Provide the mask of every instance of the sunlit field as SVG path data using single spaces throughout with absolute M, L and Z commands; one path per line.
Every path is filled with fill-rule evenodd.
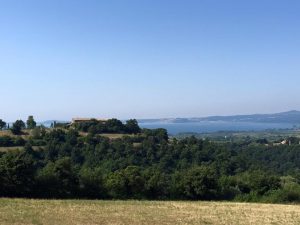
M 174 224 L 228 224 L 242 225 L 251 224 L 256 225 L 279 224 L 300 224 L 300 205 L 294 205 L 259 204 L 241 203 L 203 202 L 189 202 L 185 201 L 181 202 L 163 201 L 107 201 L 69 200 L 39 200 L 7 199 L 0 199 L 0 225 L 15 224 L 73 224 L 114 224 L 118 225 L 125 224 L 131 225 Z

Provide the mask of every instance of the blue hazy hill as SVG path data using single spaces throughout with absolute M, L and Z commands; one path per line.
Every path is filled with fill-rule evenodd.
M 299 124 L 300 122 L 300 111 L 292 110 L 292 111 L 270 114 L 260 114 L 244 115 L 222 116 L 197 117 L 189 118 L 176 118 L 154 119 L 142 119 L 138 121 L 141 123 L 155 123 L 159 122 L 178 123 L 189 123 L 209 121 L 214 122 L 218 121 L 231 122 L 242 122 L 265 123 L 286 123 Z

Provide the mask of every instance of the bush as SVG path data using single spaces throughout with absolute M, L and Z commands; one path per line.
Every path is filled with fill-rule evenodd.
M 1 137 L 0 138 L 0 147 L 9 147 L 20 146 L 24 146 L 26 142 L 23 138 L 19 137 L 15 138 L 8 136 L 3 136 Z
M 189 169 L 184 175 L 183 173 L 183 185 L 184 193 L 187 198 L 194 199 L 198 199 L 207 200 L 214 199 L 217 197 L 218 189 L 219 189 L 217 175 L 215 169 L 209 166 L 200 166 Z
M 267 194 L 265 198 L 264 197 L 264 201 L 274 203 L 289 203 L 293 202 L 296 203 L 300 203 L 300 185 L 297 183 L 291 182 L 286 184 L 285 185 L 284 183 L 282 188 L 278 190 L 273 191 Z

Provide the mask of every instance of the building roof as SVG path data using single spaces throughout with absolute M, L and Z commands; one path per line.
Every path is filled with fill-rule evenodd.
M 107 121 L 107 119 L 100 118 L 102 119 L 96 118 L 73 118 L 72 120 L 73 124 L 75 122 L 87 122 L 92 120 L 103 121 Z

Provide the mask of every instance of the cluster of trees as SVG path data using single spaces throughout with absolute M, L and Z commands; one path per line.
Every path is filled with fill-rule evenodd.
M 0 120 L 0 130 L 4 130 L 2 129 L 6 128 L 7 124 L 6 126 L 6 122 L 1 119 Z
M 106 121 L 99 121 L 95 119 L 94 119 L 90 121 L 77 123 L 74 125 L 76 129 L 80 131 L 87 132 L 95 134 L 106 133 L 113 133 L 132 134 L 136 134 L 140 132 L 141 130 L 138 124 L 137 120 L 133 119 L 128 120 L 124 125 L 121 120 L 115 119 L 110 119 Z
M 61 129 L 52 129 L 46 132 L 42 130 L 25 142 L 24 147 L 19 150 L 0 153 L 0 195 L 8 197 L 65 198 L 118 199 L 180 199 L 203 200 L 229 200 L 279 202 L 300 202 L 300 146 L 295 144 L 290 146 L 261 146 L 245 143 L 220 143 L 189 137 L 180 140 L 168 138 L 167 130 L 161 129 L 150 130 L 144 129 L 134 136 L 125 136 L 114 141 L 91 132 L 86 136 L 80 136 L 78 130 L 70 128 L 69 130 Z M 33 148 L 34 143 L 44 143 Z
M 29 116 L 25 125 L 25 122 L 21 120 L 16 120 L 13 124 L 11 128 L 10 128 L 8 123 L 7 123 L 1 119 L 0 120 L 0 130 L 6 129 L 10 129 L 11 131 L 14 135 L 18 135 L 22 134 L 22 130 L 26 128 L 29 129 L 34 129 L 36 126 L 37 125 L 33 117 L 34 116 Z
M 0 147 L 7 147 L 20 146 L 24 146 L 26 142 L 22 137 L 13 137 L 5 135 L 6 136 L 0 136 Z

